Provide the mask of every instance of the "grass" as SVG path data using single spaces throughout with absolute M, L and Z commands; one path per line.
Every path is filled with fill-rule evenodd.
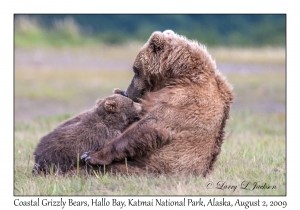
M 285 63 L 285 53 L 286 53 L 284 48 L 276 47 L 253 48 L 252 48 L 227 48 L 217 47 L 219 48 L 214 48 L 208 51 L 215 57 L 218 62 L 226 62 L 231 61 L 229 62 L 246 63 L 276 63 L 281 64 Z
M 33 166 L 33 152 L 40 138 L 52 130 L 63 120 L 93 106 L 96 99 L 110 95 L 113 89 L 118 87 L 123 89 L 127 87 L 133 74 L 130 68 L 139 48 L 125 46 L 112 48 L 106 46 L 98 48 L 69 49 L 17 48 L 15 52 L 15 113 L 14 136 L 14 195 L 286 195 L 286 182 L 285 91 L 285 73 L 284 58 L 278 56 L 277 52 L 265 60 L 275 60 L 271 63 L 258 61 L 254 62 L 256 58 L 256 52 L 265 53 L 256 49 L 252 51 L 253 55 L 252 63 L 233 61 L 231 59 L 218 62 L 221 72 L 223 64 L 229 64 L 230 68 L 223 71 L 234 86 L 234 92 L 236 97 L 226 129 L 228 136 L 222 147 L 222 151 L 215 165 L 215 172 L 206 178 L 193 176 L 171 175 L 163 175 L 155 177 L 149 175 L 139 176 L 109 175 L 84 177 L 80 175 L 76 175 L 69 177 L 60 176 L 35 177 L 30 174 Z M 270 185 L 276 189 L 261 189 L 249 190 L 239 188 L 243 182 L 249 182 L 249 188 L 256 182 L 261 185 Z M 239 68 L 246 69 L 254 68 L 253 71 L 240 71 Z M 42 62 L 38 63 L 34 60 L 36 55 Z M 69 59 L 62 59 L 66 54 Z M 59 64 L 54 63 L 60 59 Z M 82 63 L 79 58 L 84 58 Z M 232 187 L 237 186 L 234 191 Z
M 34 163 L 32 153 L 40 137 L 55 127 L 63 119 L 69 116 L 60 116 L 48 118 L 35 119 L 27 123 L 22 122 L 15 124 L 15 195 L 284 195 L 286 182 L 285 157 L 285 142 L 284 129 L 285 119 L 276 115 L 267 115 L 263 116 L 250 113 L 242 113 L 233 115 L 234 120 L 231 120 L 227 128 L 231 135 L 226 141 L 223 146 L 222 152 L 215 166 L 215 172 L 206 178 L 191 176 L 183 176 L 179 175 L 171 176 L 167 176 L 163 175 L 158 177 L 144 176 L 111 176 L 107 175 L 95 177 L 93 176 L 86 178 L 82 176 L 64 177 L 62 176 L 34 177 L 30 174 Z M 218 181 L 225 182 L 229 185 L 236 185 L 239 187 L 243 181 L 266 183 L 271 186 L 275 185 L 277 190 L 259 190 L 249 191 L 237 188 L 235 192 L 231 190 L 207 189 L 206 184 L 211 181 L 217 186 Z
M 25 71 L 19 72 L 15 75 L 15 79 L 19 81 L 15 85 L 15 97 L 27 97 L 31 99 L 46 99 L 68 101 L 73 98 L 79 95 L 83 95 L 85 93 L 93 92 L 93 90 L 98 90 L 96 95 L 101 96 L 105 95 L 109 92 L 112 93 L 112 89 L 113 85 L 117 86 L 123 82 L 124 78 L 130 81 L 131 73 L 129 72 L 119 72 L 117 77 L 108 70 L 102 71 L 101 72 L 97 71 L 87 73 L 81 70 L 75 70 L 71 72 L 67 72 L 62 70 L 54 71 L 44 71 L 29 70 Z M 64 87 L 70 87 L 65 92 Z M 123 84 L 120 88 L 126 88 Z M 47 84 L 45 85 L 45 80 L 47 80 Z M 38 80 L 35 78 L 39 78 Z

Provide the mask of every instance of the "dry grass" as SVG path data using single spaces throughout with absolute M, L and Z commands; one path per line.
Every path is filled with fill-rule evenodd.
M 217 48 L 209 50 L 209 51 L 218 62 L 244 63 L 268 63 L 285 64 L 285 58 L 286 52 L 284 48 L 273 47 L 269 47 L 267 48 L 234 48 Z

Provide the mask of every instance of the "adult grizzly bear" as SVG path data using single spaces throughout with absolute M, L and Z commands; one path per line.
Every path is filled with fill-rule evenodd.
M 106 170 L 122 173 L 130 172 L 135 173 L 143 173 L 147 172 L 158 173 L 177 173 L 192 174 L 205 176 L 213 169 L 213 165 L 220 153 L 225 134 L 224 128 L 229 115 L 230 106 L 233 100 L 232 87 L 216 68 L 216 64 L 207 51 L 205 47 L 174 33 L 173 31 L 168 30 L 164 32 L 154 32 L 138 54 L 133 65 L 134 76 L 127 90 L 122 93 L 135 101 L 141 100 L 145 114 L 140 121 L 129 127 L 122 135 L 111 141 L 100 150 L 96 152 L 85 152 L 81 158 L 92 164 L 106 165 Z M 124 157 L 128 160 L 125 168 L 123 161 Z
M 66 121 L 60 125 L 51 132 L 42 138 L 36 148 L 34 153 L 35 157 L 35 165 L 32 172 L 36 174 L 40 172 L 49 173 L 52 164 L 53 166 L 53 171 L 56 172 L 56 171 L 64 173 L 70 171 L 76 167 L 78 156 L 79 155 L 88 150 L 100 150 L 106 142 L 118 136 L 131 124 L 135 121 L 141 111 L 141 105 L 124 96 L 116 94 L 102 100 L 98 100 L 95 107 L 72 118 Z M 83 165 L 81 161 L 80 166 Z

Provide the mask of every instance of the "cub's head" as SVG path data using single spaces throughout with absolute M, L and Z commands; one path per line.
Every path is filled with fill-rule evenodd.
M 142 110 L 142 108 L 141 104 L 134 102 L 129 98 L 121 95 L 119 94 L 115 94 L 113 95 L 101 100 L 101 99 L 96 102 L 97 106 L 97 112 L 107 126 L 116 128 L 122 131 L 126 129 L 129 125 L 138 120 L 139 120 L 139 116 Z

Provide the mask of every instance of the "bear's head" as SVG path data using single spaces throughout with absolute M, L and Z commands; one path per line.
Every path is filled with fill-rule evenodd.
M 151 92 L 159 90 L 163 87 L 181 84 L 183 85 L 188 82 L 193 83 L 198 83 L 205 82 L 207 75 L 205 74 L 214 74 L 216 67 L 214 62 L 204 46 L 200 45 L 195 41 L 189 40 L 186 38 L 177 34 L 170 30 L 167 30 L 162 33 L 157 31 L 152 34 L 146 44 L 142 47 L 135 60 L 133 66 L 134 76 L 127 90 L 123 92 L 123 95 L 127 96 L 135 101 L 143 97 L 146 92 Z
M 129 98 L 121 95 L 119 94 L 115 94 L 113 95 L 108 97 L 104 99 L 97 100 L 97 103 L 96 101 L 97 106 L 96 111 L 101 118 L 107 126 L 116 128 L 117 129 L 122 131 L 124 130 L 131 124 L 139 119 L 139 116 L 142 110 L 142 108 L 141 104 L 134 102 Z

